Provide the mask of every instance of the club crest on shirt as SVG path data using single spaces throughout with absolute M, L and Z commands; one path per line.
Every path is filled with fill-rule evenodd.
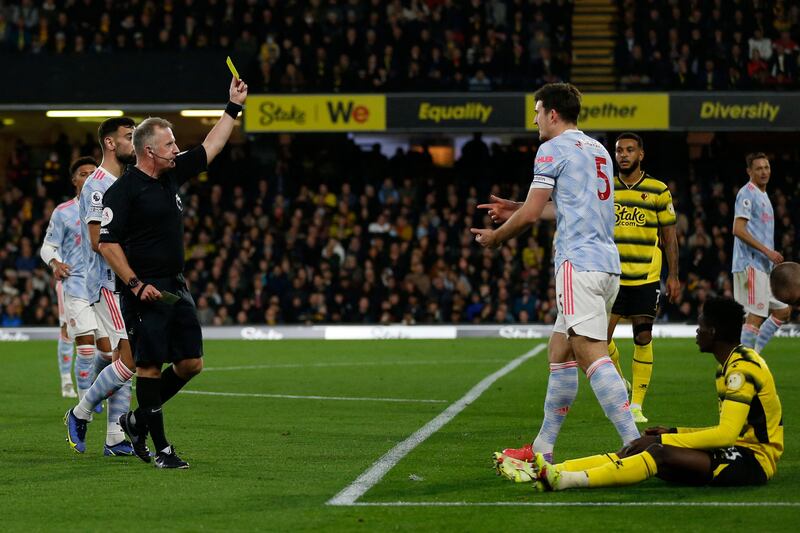
M 105 207 L 102 212 L 102 215 L 101 226 L 105 226 L 109 224 L 113 219 L 113 212 L 111 208 L 107 207 Z
M 181 211 L 182 213 L 183 210 L 182 201 L 179 195 L 176 192 L 175 201 L 176 199 L 176 204 L 180 212 Z

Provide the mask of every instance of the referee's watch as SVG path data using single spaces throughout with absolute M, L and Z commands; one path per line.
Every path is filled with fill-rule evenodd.
M 127 286 L 131 291 L 141 284 L 140 280 L 136 277 L 134 276 L 128 281 Z

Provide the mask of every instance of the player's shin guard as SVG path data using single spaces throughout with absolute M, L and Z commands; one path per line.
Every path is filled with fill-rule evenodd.
M 657 466 L 655 461 L 648 451 L 613 462 L 607 462 L 605 465 L 585 470 L 589 488 L 630 485 L 638 483 L 657 475 Z
M 755 344 L 756 340 L 760 333 L 759 328 L 754 326 L 750 324 L 745 324 L 742 328 L 740 340 L 741 344 L 747 347 L 755 349 Z
M 162 410 L 162 402 L 160 393 L 161 383 L 161 378 L 153 378 L 137 377 L 137 400 L 139 404 L 139 408 L 136 412 L 144 416 L 155 447 L 157 451 L 164 451 L 169 445 L 165 435 Z
M 62 384 L 72 383 L 72 378 L 71 376 L 74 348 L 72 340 L 64 337 L 60 335 L 58 341 L 58 358 Z
M 587 368 L 586 373 L 595 394 L 608 419 L 612 422 L 619 434 L 624 445 L 636 439 L 640 436 L 630 410 L 624 382 L 614 368 L 610 358 L 603 356 Z
M 123 381 L 123 385 L 110 396 L 107 401 L 108 413 L 107 431 L 106 444 L 110 446 L 116 445 L 124 440 L 124 433 L 118 421 L 120 417 L 130 409 L 131 393 L 131 385 L 130 380 L 133 374 L 118 358 L 111 366 L 115 373 L 118 380 Z
M 577 363 L 573 361 L 565 363 L 551 363 L 547 391 L 544 406 L 544 418 L 538 434 L 533 443 L 533 449 L 537 452 L 542 453 L 547 458 L 552 458 L 553 449 L 562 425 L 573 402 L 578 392 L 578 370 Z
M 755 341 L 754 349 L 760 354 L 761 352 L 773 336 L 782 325 L 782 321 L 776 318 L 772 314 L 761 326 L 757 337 Z
M 652 374 L 654 357 L 653 350 L 653 346 L 652 341 L 645 345 L 634 344 L 634 350 L 632 368 L 633 383 L 632 384 L 631 405 L 641 407 L 648 389 Z
M 79 398 L 82 399 L 92 385 L 92 368 L 95 351 L 95 345 L 81 345 L 77 346 L 77 356 L 75 367 L 76 380 Z
M 117 391 L 130 379 L 131 373 L 120 361 L 118 366 L 116 363 L 108 366 L 97 376 L 94 383 L 80 402 L 73 411 L 76 417 L 85 420 L 89 420 L 93 409 L 97 404 Z M 119 370 L 117 366 L 125 368 L 127 374 Z

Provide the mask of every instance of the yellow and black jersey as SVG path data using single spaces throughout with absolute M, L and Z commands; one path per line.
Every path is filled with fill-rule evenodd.
M 666 184 L 642 172 L 642 178 L 631 186 L 627 185 L 617 176 L 615 182 L 614 200 L 615 204 L 615 241 L 619 251 L 622 271 L 620 281 L 621 285 L 633 286 L 656 282 L 660 280 L 662 261 L 662 254 L 659 245 L 659 228 L 677 223 L 670 192 Z
M 662 434 L 662 444 L 697 449 L 710 449 L 740 446 L 752 450 L 768 479 L 774 475 L 777 462 L 784 450 L 784 436 L 781 405 L 773 377 L 764 359 L 752 349 L 739 345 L 731 353 L 724 365 L 718 367 L 716 385 L 720 406 L 720 420 L 718 426 L 704 429 L 688 428 L 678 428 L 678 434 Z

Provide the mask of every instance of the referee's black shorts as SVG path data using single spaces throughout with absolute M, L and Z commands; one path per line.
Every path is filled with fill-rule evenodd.
M 633 286 L 629 286 L 621 285 L 612 309 L 612 314 L 619 315 L 624 317 L 643 316 L 655 318 L 657 315 L 660 292 L 660 282 L 656 282 Z
M 172 305 L 160 301 L 152 302 L 140 302 L 129 290 L 122 290 L 121 309 L 128 331 L 129 340 L 136 363 L 169 363 L 186 359 L 203 357 L 202 333 L 195 304 L 182 276 L 170 278 L 158 278 L 140 279 L 144 283 L 149 283 L 161 291 L 170 291 L 181 298 Z

